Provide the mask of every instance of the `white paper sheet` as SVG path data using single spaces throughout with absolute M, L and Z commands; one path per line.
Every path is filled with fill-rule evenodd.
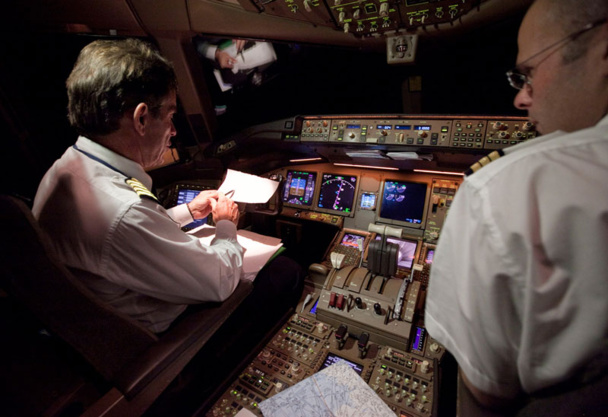
M 254 280 L 257 274 L 268 261 L 283 245 L 280 239 L 259 234 L 246 230 L 237 230 L 237 240 L 245 250 L 243 264 L 242 279 L 250 280 Z M 199 238 L 205 244 L 209 246 L 215 235 L 215 226 L 204 225 L 187 232 Z
M 218 190 L 226 194 L 234 192 L 230 197 L 234 202 L 251 203 L 266 203 L 277 189 L 279 182 L 229 169 L 224 181 Z

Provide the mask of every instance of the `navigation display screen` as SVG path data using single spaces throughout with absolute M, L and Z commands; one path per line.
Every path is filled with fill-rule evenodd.
M 317 206 L 322 209 L 325 209 L 345 214 L 351 214 L 353 211 L 353 206 L 355 201 L 357 182 L 357 176 L 340 175 L 324 173 L 321 182 L 319 198 Z

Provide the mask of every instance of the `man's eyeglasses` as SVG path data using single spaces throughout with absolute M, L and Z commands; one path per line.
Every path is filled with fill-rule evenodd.
M 532 80 L 530 74 L 531 70 L 538 66 L 538 65 L 548 58 L 561 47 L 564 46 L 586 32 L 592 29 L 602 25 L 608 21 L 608 18 L 604 18 L 588 24 L 581 29 L 565 37 L 543 49 L 537 53 L 528 58 L 511 70 L 507 71 L 506 75 L 510 85 L 514 88 L 520 90 L 527 85 L 531 85 Z M 556 49 L 550 53 L 535 65 L 536 66 L 526 68 L 525 64 L 540 55 L 554 48 Z

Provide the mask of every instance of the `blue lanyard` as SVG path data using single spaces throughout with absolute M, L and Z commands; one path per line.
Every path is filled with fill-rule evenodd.
M 105 161 L 96 156 L 89 153 L 79 148 L 74 143 L 73 148 L 76 150 L 80 152 L 91 159 L 96 161 L 128 178 L 131 178 L 123 172 L 113 166 Z

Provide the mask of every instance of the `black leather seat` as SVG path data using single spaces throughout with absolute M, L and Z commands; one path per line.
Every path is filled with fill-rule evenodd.
M 142 414 L 167 387 L 226 320 L 253 288 L 250 282 L 241 282 L 231 297 L 223 303 L 207 303 L 193 313 L 181 318 L 166 332 L 159 336 L 154 334 L 129 317 L 98 300 L 95 295 L 80 283 L 54 255 L 50 242 L 38 225 L 27 205 L 14 197 L 2 195 L 0 199 L 0 220 L 3 244 L 0 253 L 0 287 L 42 323 L 48 332 L 64 341 L 79 353 L 106 382 L 110 388 L 88 406 L 83 415 L 104 415 L 137 416 Z M 61 407 L 54 404 L 45 415 L 62 415 Z

